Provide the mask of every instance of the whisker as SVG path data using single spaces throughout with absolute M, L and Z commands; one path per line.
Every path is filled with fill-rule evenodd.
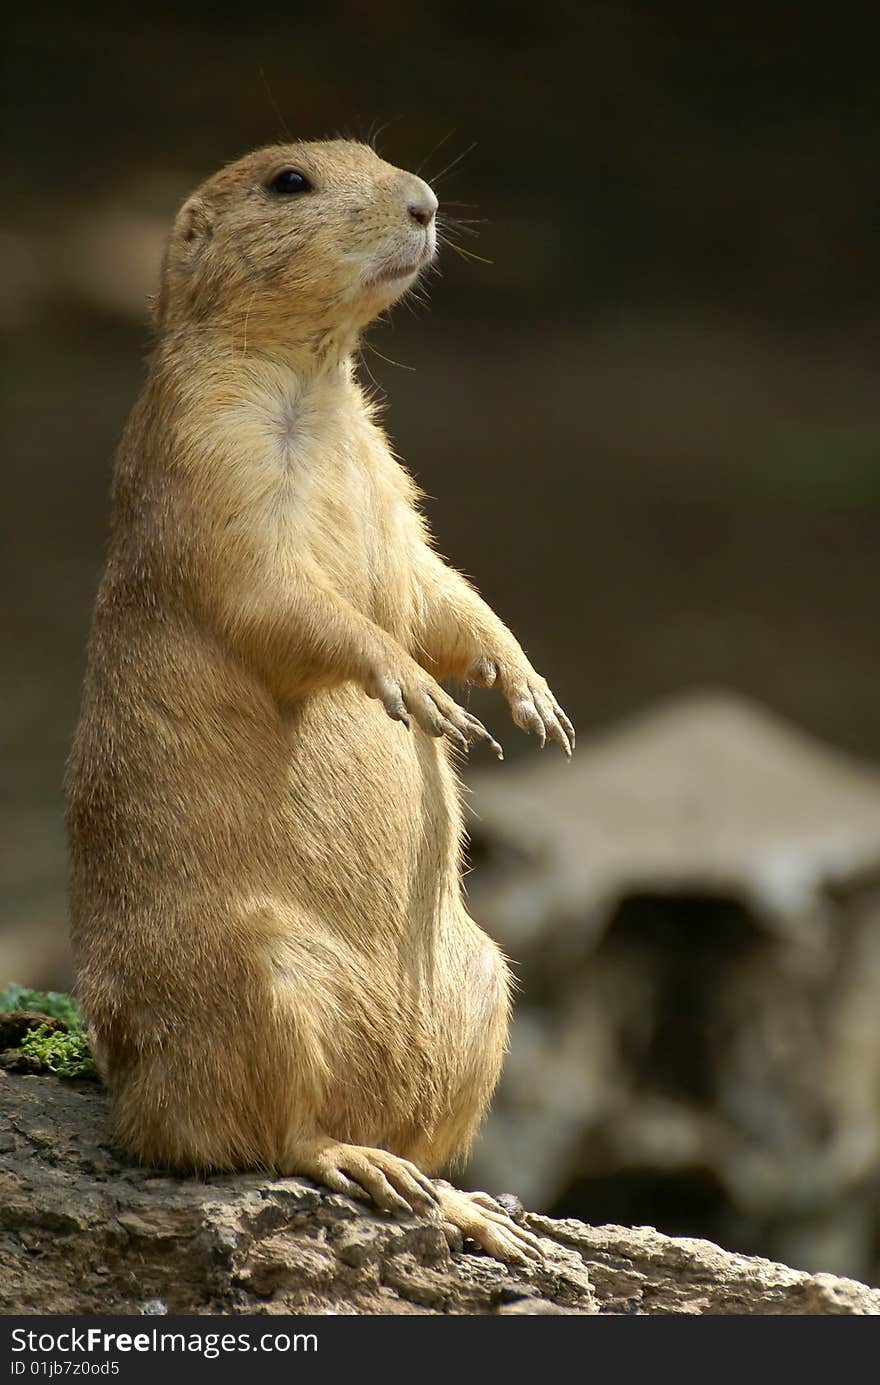
M 416 367 L 405 364 L 394 360 L 384 355 L 369 341 L 364 338 L 364 345 L 383 361 L 399 368 L 415 373 Z M 372 373 L 370 372 L 372 379 Z
M 368 363 L 362 355 L 360 361 L 370 378 L 376 391 L 381 394 L 382 393 L 381 388 Z M 365 341 L 363 345 L 369 345 Z
M 412 291 L 408 291 L 401 300 L 412 317 L 418 321 L 420 314 L 416 306 L 420 309 L 427 309 L 427 305 L 426 301 L 413 294 Z
M 479 255 L 445 236 L 441 233 L 438 237 L 441 242 L 460 256 L 465 259 L 492 266 L 493 261 L 485 257 Z
M 391 117 L 373 130 L 376 123 L 375 118 L 371 123 L 366 138 L 364 142 L 376 152 L 377 152 L 376 146 L 381 136 L 398 117 Z
M 281 131 L 285 137 L 288 143 L 294 143 L 293 137 L 289 130 L 272 92 L 263 67 L 261 65 L 258 70 L 269 103 L 279 121 Z
M 451 223 L 444 219 L 440 224 L 451 236 L 455 233 L 466 235 L 473 237 L 479 237 L 480 232 L 467 224 Z
M 421 161 L 419 165 L 415 171 L 417 176 L 420 175 L 422 169 L 446 142 L 456 133 L 455 129 L 451 129 L 448 133 L 444 135 Z
M 467 148 L 458 155 L 437 174 L 429 180 L 432 186 L 434 186 L 464 159 L 477 148 L 477 141 L 473 141 Z

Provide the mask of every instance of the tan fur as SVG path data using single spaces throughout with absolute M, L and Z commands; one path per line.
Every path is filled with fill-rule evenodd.
M 466 914 L 460 886 L 461 813 L 450 747 L 488 736 L 433 680 L 456 677 L 498 686 L 519 724 L 573 745 L 570 725 L 508 630 L 430 545 L 413 482 L 396 460 L 354 377 L 352 358 L 360 330 L 407 288 L 433 253 L 433 193 L 419 180 L 388 165 L 365 146 L 338 142 L 261 150 L 225 169 L 198 189 L 179 213 L 165 259 L 149 377 L 124 434 L 116 464 L 112 540 L 93 620 L 81 716 L 65 778 L 72 865 L 73 940 L 79 990 L 111 1096 L 116 1135 L 132 1156 L 183 1171 L 259 1168 L 310 1174 L 338 1187 L 361 1183 L 384 1205 L 420 1202 L 406 1159 L 430 1172 L 465 1153 L 498 1078 L 507 1033 L 509 973 L 499 951 Z M 288 166 L 308 174 L 314 190 L 286 199 L 267 190 L 274 173 Z

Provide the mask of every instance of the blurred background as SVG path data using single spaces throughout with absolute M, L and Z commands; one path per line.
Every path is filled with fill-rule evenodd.
M 146 311 L 170 217 L 191 186 L 257 143 L 339 133 L 375 140 L 383 156 L 435 180 L 457 251 L 445 246 L 429 298 L 371 334 L 362 369 L 388 397 L 390 434 L 425 490 L 441 547 L 513 626 L 580 729 L 578 758 L 571 770 L 515 732 L 498 700 L 474 695 L 474 707 L 505 740 L 506 767 L 475 766 L 471 907 L 516 959 L 522 988 L 507 1074 L 468 1178 L 559 1214 L 647 1223 L 806 1266 L 880 1280 L 880 720 L 879 716 L 880 424 L 875 377 L 880 320 L 877 21 L 867 7 L 603 3 L 420 6 L 417 0 L 279 7 L 256 0 L 199 7 L 17 6 L 7 18 L 3 81 L 5 168 L 0 243 L 2 278 L 5 622 L 3 640 L 0 982 L 68 986 L 61 772 L 76 713 L 89 614 L 104 552 L 113 449 L 144 374 Z

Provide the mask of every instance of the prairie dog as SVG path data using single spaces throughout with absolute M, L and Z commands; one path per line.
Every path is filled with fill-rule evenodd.
M 81 714 L 65 778 L 72 865 L 72 932 L 78 987 L 110 1096 L 115 1135 L 132 1157 L 183 1172 L 260 1169 L 310 1177 L 337 1191 L 370 1195 L 382 1209 L 438 1217 L 453 1243 L 464 1235 L 505 1260 L 535 1255 L 536 1243 L 490 1200 L 427 1177 L 465 1154 L 498 1079 L 508 1028 L 509 972 L 498 949 L 467 915 L 460 890 L 462 823 L 453 757 L 477 740 L 498 751 L 494 738 L 439 685 L 449 677 L 497 687 L 517 724 L 572 751 L 572 726 L 506 626 L 432 547 L 413 480 L 396 460 L 354 375 L 359 332 L 408 288 L 435 253 L 436 196 L 425 182 L 384 162 L 366 145 L 338 141 L 264 148 L 221 170 L 185 201 L 166 247 L 148 378 L 125 430 L 116 461 L 111 544 L 93 619 Z

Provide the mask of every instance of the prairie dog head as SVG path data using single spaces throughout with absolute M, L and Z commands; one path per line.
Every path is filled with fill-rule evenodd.
M 160 331 L 194 322 L 244 332 L 253 346 L 299 340 L 314 345 L 332 336 L 355 332 L 398 299 L 435 255 L 437 198 L 426 182 L 381 160 L 368 145 L 343 141 L 282 145 L 261 149 L 222 169 L 190 195 L 178 214 L 166 250 L 157 313 Z

